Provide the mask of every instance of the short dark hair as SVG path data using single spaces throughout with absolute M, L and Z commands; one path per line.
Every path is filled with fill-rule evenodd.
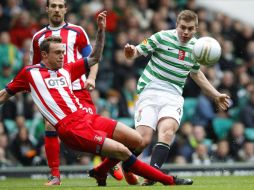
M 40 45 L 40 50 L 41 52 L 44 51 L 47 53 L 49 53 L 50 45 L 52 43 L 62 43 L 62 39 L 61 36 L 51 36 L 46 38 L 45 38 Z
M 180 21 L 181 20 L 185 20 L 183 21 L 189 22 L 194 21 L 195 23 L 196 28 L 198 25 L 198 17 L 196 13 L 190 10 L 185 10 L 181 11 L 178 15 L 177 20 L 177 25 Z
M 46 2 L 46 6 L 49 7 L 49 1 L 51 0 L 47 0 Z M 64 0 L 65 4 L 66 7 L 67 1 L 68 0 Z

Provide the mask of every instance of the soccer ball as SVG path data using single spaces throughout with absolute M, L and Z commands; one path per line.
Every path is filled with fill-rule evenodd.
M 194 45 L 192 52 L 194 58 L 197 62 L 201 64 L 201 65 L 210 66 L 216 63 L 220 59 L 221 53 L 221 47 L 217 40 L 211 37 L 202 37 L 198 39 Z

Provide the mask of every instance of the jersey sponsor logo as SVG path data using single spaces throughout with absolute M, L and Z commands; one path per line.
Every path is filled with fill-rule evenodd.
M 178 59 L 180 60 L 184 60 L 185 56 L 185 51 L 181 50 L 179 50 L 178 55 Z
M 66 79 L 63 77 L 57 77 L 55 78 L 47 78 L 46 77 L 45 82 L 48 88 L 61 88 L 69 86 L 67 84 L 67 83 Z

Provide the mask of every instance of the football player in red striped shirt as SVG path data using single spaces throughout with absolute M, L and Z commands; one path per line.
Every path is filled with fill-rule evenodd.
M 38 64 L 41 60 L 40 48 L 39 47 L 41 42 L 46 38 L 50 36 L 61 36 L 63 44 L 65 45 L 64 62 L 67 63 L 73 62 L 83 57 L 87 57 L 91 54 L 92 48 L 88 37 L 86 33 L 82 27 L 66 22 L 65 22 L 64 18 L 67 11 L 66 0 L 47 0 L 46 5 L 46 11 L 48 14 L 49 21 L 49 25 L 39 31 L 33 36 L 31 48 L 30 53 L 30 59 L 32 64 Z M 58 136 L 54 128 L 50 124 L 46 122 L 45 127 L 45 148 L 48 164 L 51 170 L 51 176 L 49 177 L 49 181 L 44 185 L 60 185 L 60 173 L 59 169 L 60 161 L 60 145 L 59 141 Z M 92 101 L 89 91 L 95 88 L 95 81 L 98 70 L 98 65 L 96 64 L 90 68 L 90 71 L 87 78 L 85 74 L 83 75 L 73 82 L 72 85 L 74 92 L 75 96 L 79 98 L 79 102 L 87 107 L 88 111 L 92 114 L 96 113 L 96 109 Z M 115 167 L 119 170 L 114 170 L 114 173 L 118 174 L 118 179 L 122 179 L 123 177 L 121 170 L 117 167 Z

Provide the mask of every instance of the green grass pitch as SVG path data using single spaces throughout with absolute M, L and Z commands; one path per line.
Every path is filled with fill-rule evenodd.
M 138 190 L 145 189 L 158 190 L 171 189 L 184 190 L 188 189 L 193 190 L 197 190 L 201 189 L 208 190 L 254 190 L 254 176 L 219 176 L 217 177 L 213 176 L 205 177 L 192 177 L 195 183 L 191 186 L 164 186 L 158 183 L 156 185 L 147 187 L 139 186 L 131 186 L 127 185 L 125 181 L 117 181 L 111 178 L 109 178 L 107 182 L 108 186 L 106 187 L 97 187 L 95 180 L 90 178 L 78 179 L 62 179 L 62 186 L 52 187 L 47 187 L 43 186 L 44 180 L 34 180 L 26 178 L 12 178 L 0 181 L 0 190 L 42 190 L 49 189 L 78 190 L 119 190 L 117 189 L 124 190 Z

